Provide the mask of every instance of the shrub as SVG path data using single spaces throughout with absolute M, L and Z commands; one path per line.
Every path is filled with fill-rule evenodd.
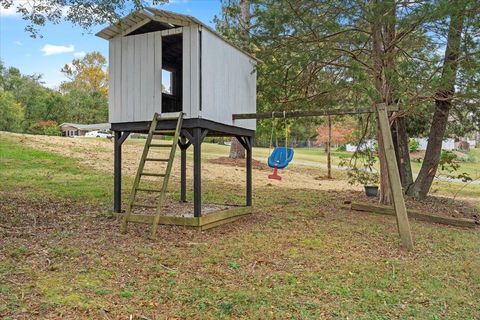
M 414 152 L 417 151 L 420 145 L 420 144 L 417 139 L 413 138 L 410 138 L 408 142 L 409 150 L 410 152 Z
M 59 127 L 57 122 L 50 120 L 46 120 L 48 121 L 40 121 L 36 123 L 31 126 L 29 131 L 34 134 L 38 134 L 52 136 L 59 136 L 61 135 L 61 131 Z

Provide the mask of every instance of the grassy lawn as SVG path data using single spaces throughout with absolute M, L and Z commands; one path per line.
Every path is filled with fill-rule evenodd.
M 119 221 L 108 214 L 112 197 L 112 175 L 84 166 L 76 160 L 23 146 L 10 139 L 0 138 L 0 319 L 128 319 L 131 314 L 136 319 L 362 319 L 480 319 L 480 232 L 411 221 L 416 247 L 410 254 L 400 249 L 395 219 L 352 212 L 343 208 L 343 202 L 353 197 L 351 191 L 325 191 L 285 188 L 281 185 L 256 186 L 254 190 L 255 214 L 231 224 L 204 232 L 178 227 L 160 227 L 157 241 L 147 240 L 149 226 L 132 226 L 126 236 L 119 233 Z M 238 196 L 238 185 L 225 178 L 204 181 L 204 197 L 212 202 L 224 202 Z M 224 146 L 205 144 L 205 158 L 225 156 Z M 315 162 L 321 150 L 297 150 L 298 159 Z M 266 157 L 268 150 L 256 148 L 255 157 Z M 132 180 L 126 176 L 123 189 L 128 190 Z

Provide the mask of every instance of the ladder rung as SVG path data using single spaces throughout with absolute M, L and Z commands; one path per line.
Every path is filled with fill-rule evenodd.
M 170 147 L 170 148 L 174 145 L 172 144 L 150 144 L 150 147 Z
M 139 203 L 133 203 L 132 206 L 138 207 L 153 208 L 157 208 L 157 206 L 156 205 L 152 205 Z
M 172 120 L 178 120 L 179 118 L 179 116 L 167 116 L 169 117 L 163 116 L 158 116 L 157 119 L 157 121 Z
M 135 189 L 138 191 L 153 192 L 162 192 L 162 190 L 160 189 L 156 189 L 140 188 Z
M 168 162 L 169 160 L 167 157 L 166 159 L 160 158 L 146 158 L 145 161 L 155 161 L 164 162 Z
M 147 173 L 144 172 L 140 174 L 146 176 L 150 176 L 165 177 L 166 175 L 167 174 L 155 173 Z
M 176 133 L 176 130 L 156 130 L 152 133 L 157 134 L 163 134 L 172 133 Z

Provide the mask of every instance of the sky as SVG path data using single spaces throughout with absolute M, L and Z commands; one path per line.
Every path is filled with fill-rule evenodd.
M 60 71 L 64 65 L 70 63 L 73 59 L 83 57 L 87 52 L 100 51 L 108 60 L 108 42 L 94 35 L 105 26 L 95 26 L 90 30 L 86 30 L 67 22 L 63 22 L 57 25 L 49 24 L 40 28 L 40 34 L 44 37 L 33 39 L 24 29 L 27 24 L 13 8 L 6 10 L 0 6 L 0 60 L 8 67 L 12 66 L 18 68 L 24 74 L 42 74 L 42 80 L 46 86 L 55 89 L 66 79 Z M 168 4 L 158 7 L 162 9 L 193 16 L 205 23 L 212 26 L 213 17 L 220 12 L 220 0 L 171 0 Z

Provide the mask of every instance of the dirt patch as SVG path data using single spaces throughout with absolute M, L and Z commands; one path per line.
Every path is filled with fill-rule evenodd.
M 447 217 L 472 219 L 476 221 L 480 221 L 480 214 L 477 208 L 470 202 L 445 197 L 435 196 L 428 196 L 427 198 L 421 201 L 417 201 L 411 198 L 406 198 L 406 203 L 407 209 L 412 209 L 424 213 Z M 347 202 L 352 201 L 357 201 L 366 202 L 374 204 L 378 204 L 378 198 L 367 197 L 361 192 L 351 192 L 349 195 L 349 199 L 345 199 Z
M 216 159 L 212 159 L 208 161 L 210 163 L 223 165 L 230 166 L 246 168 L 246 160 L 244 159 L 235 159 L 227 157 L 221 157 Z M 267 171 L 271 170 L 269 166 L 266 164 L 257 160 L 253 159 L 252 162 L 252 168 L 258 170 L 262 170 Z

